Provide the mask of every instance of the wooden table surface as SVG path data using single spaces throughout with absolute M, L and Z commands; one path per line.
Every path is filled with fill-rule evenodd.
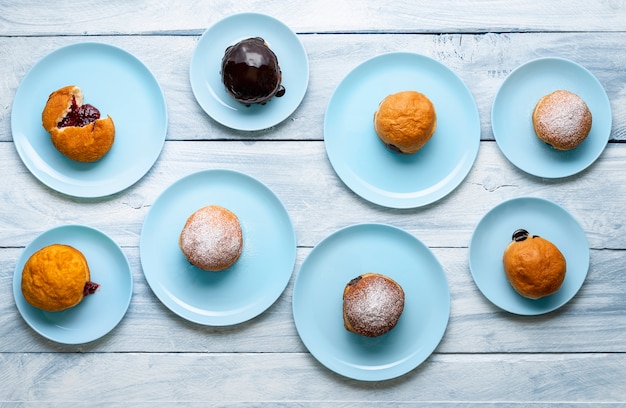
M 626 171 L 626 2 L 618 0 L 502 1 L 301 1 L 105 1 L 44 2 L 0 0 L 0 368 L 0 406 L 171 406 L 323 406 L 362 407 L 482 405 L 594 406 L 626 404 Z M 320 364 L 307 350 L 297 333 L 292 311 L 292 293 L 302 262 L 320 241 L 340 228 L 359 223 L 385 223 L 407 230 L 431 249 L 444 269 L 451 295 L 450 316 L 445 335 L 432 355 L 409 373 L 388 381 L 366 382 L 340 376 Z M 279 299 L 259 317 L 234 326 L 214 327 L 190 323 L 168 310 L 152 292 L 141 269 L 139 245 L 142 224 L 157 196 L 176 180 L 203 169 L 236 169 L 262 181 L 282 200 L 293 222 L 297 239 L 296 261 L 290 281 Z M 481 138 L 477 159 L 468 175 L 452 193 L 431 205 L 401 211 L 372 204 L 353 193 L 336 175 L 325 152 L 323 128 L 325 110 L 334 89 L 355 66 L 374 56 L 393 51 L 417 52 L 445 64 L 463 80 L 475 99 L 480 116 Z M 12 104 L 20 83 L 34 63 L 61 46 L 92 40 L 117 46 L 135 55 L 153 72 L 165 95 L 168 117 L 167 139 L 156 163 L 141 180 L 123 191 L 104 198 L 84 199 L 64 195 L 39 182 L 19 159 L 11 131 Z M 518 169 L 505 157 L 494 140 L 491 124 L 491 107 L 498 88 L 513 69 L 538 57 L 562 57 L 579 63 L 595 75 L 609 96 L 613 120 L 609 143 L 594 165 L 575 175 L 555 180 L 532 176 Z M 62 224 L 85 224 L 99 229 L 118 242 L 129 261 L 134 284 L 130 306 L 121 323 L 107 335 L 88 344 L 66 345 L 44 339 L 27 325 L 17 310 L 12 289 L 16 262 L 25 247 L 40 233 Z M 548 198 L 568 210 L 583 227 L 590 246 L 590 264 L 584 286 L 568 304 L 553 312 L 536 316 L 518 316 L 494 306 L 476 287 L 469 270 L 468 246 L 477 223 L 493 206 L 516 197 Z M 309 56 L 310 77 L 307 92 L 300 106 L 287 120 L 266 130 L 251 132 L 228 129 L 210 118 L 195 101 L 189 79 L 189 63 L 202 32 L 230 13 L 259 12 L 278 18 L 296 32 Z

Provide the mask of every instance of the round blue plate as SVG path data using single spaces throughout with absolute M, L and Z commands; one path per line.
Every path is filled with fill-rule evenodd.
M 537 315 L 547 313 L 560 307 L 572 299 L 581 287 L 587 275 L 589 264 L 589 246 L 583 229 L 570 213 L 558 205 L 545 199 L 524 197 L 505 201 L 488 212 L 478 224 L 473 234 L 469 248 L 469 264 L 471 273 L 476 284 L 485 297 L 497 306 L 509 312 L 521 315 Z M 536 300 L 524 298 L 513 289 L 506 278 L 502 263 L 502 256 L 507 245 L 511 242 L 513 232 L 521 228 L 525 229 L 531 234 L 541 236 L 555 244 L 566 258 L 566 276 L 561 288 L 555 294 Z
M 163 146 L 167 130 L 167 114 L 164 95 L 155 78 L 146 66 L 135 57 L 122 49 L 106 44 L 86 42 L 65 46 L 47 55 L 32 67 L 22 81 L 16 93 L 12 109 L 11 122 L 13 138 L 18 154 L 31 173 L 47 186 L 67 195 L 79 197 L 101 197 L 116 193 L 130 186 L 144 176 L 158 158 Z M 116 133 L 114 145 L 106 156 L 94 163 L 80 163 L 67 158 L 57 151 L 41 123 L 41 114 L 51 92 L 68 85 L 76 85 L 82 89 L 85 103 L 92 104 L 101 111 L 102 117 L 109 115 L 115 121 Z
M 251 177 L 238 172 L 226 170 L 207 170 L 184 177 L 167 188 L 156 200 L 145 220 L 140 239 L 140 255 L 144 274 L 153 292 L 166 307 L 183 318 L 196 323 L 215 326 L 223 326 L 241 323 L 259 315 L 273 304 L 284 290 L 291 276 L 295 264 L 296 244 L 295 232 L 288 214 L 281 202 L 268 187 Z M 237 215 L 241 224 L 244 242 L 242 255 L 231 268 L 220 272 L 203 271 L 191 265 L 179 249 L 178 239 L 187 218 L 201 207 L 213 204 L 223 206 Z
M 373 203 L 392 208 L 412 208 L 429 204 L 443 197 L 455 189 L 469 172 L 476 158 L 480 141 L 480 122 L 477 108 L 471 93 L 459 77 L 443 64 L 424 56 L 410 53 L 390 53 L 375 57 L 359 65 L 344 78 L 332 95 L 325 114 L 324 137 L 328 157 L 335 171 L 348 187 L 363 198 Z M 382 99 L 388 95 L 405 90 L 414 90 L 424 93 L 434 104 L 438 118 L 436 132 L 427 144 L 414 155 L 402 155 L 389 151 L 378 138 L 373 128 L 373 117 Z
M 359 224 L 341 229 L 321 241 L 305 259 L 296 278 L 293 293 L 293 312 L 297 330 L 304 344 L 317 360 L 332 371 L 350 378 L 367 381 L 376 381 L 390 379 L 403 375 L 421 364 L 434 350 L 442 338 L 448 323 L 450 308 L 450 293 L 443 268 L 429 248 L 412 235 L 398 228 L 381 224 Z M 389 332 L 381 336 L 370 338 L 351 333 L 344 329 L 342 311 L 344 288 L 351 279 L 368 272 L 376 272 L 390 277 L 401 285 L 405 293 L 405 308 L 396 326 Z
M 243 13 L 230 16 L 221 20 L 205 31 L 199 40 L 191 60 L 190 71 L 191 87 L 196 100 L 205 112 L 218 123 L 237 130 L 253 131 L 269 128 L 283 121 L 293 113 L 302 101 L 307 89 L 309 78 L 308 58 L 305 49 L 296 34 L 287 26 L 273 17 L 255 13 Z M 283 97 L 274 97 L 264 105 L 252 105 L 248 107 L 234 100 L 227 92 L 221 79 L 221 64 L 226 48 L 242 40 L 251 37 L 262 37 L 276 55 L 282 72 L 282 82 L 286 91 Z
M 492 113 L 492 127 L 497 144 L 505 156 L 518 168 L 532 175 L 545 178 L 559 178 L 576 174 L 591 165 L 602 153 L 608 142 L 612 125 L 612 115 L 608 96 L 599 81 L 585 68 L 571 61 L 560 58 L 541 58 L 529 62 L 519 67 L 509 74 L 500 87 L 493 102 Z M 569 151 L 558 151 L 540 140 L 535 134 L 532 122 L 532 112 L 540 98 L 558 89 L 568 90 L 577 94 L 586 102 L 592 114 L 592 126 L 589 136 L 577 147 Z
M 16 305 L 23 318 L 31 328 L 44 337 L 53 341 L 66 344 L 82 344 L 98 339 L 111 331 L 121 321 L 127 310 L 132 296 L 133 282 L 129 263 L 121 248 L 109 237 L 97 229 L 80 225 L 64 225 L 49 230 L 36 237 L 23 251 L 16 264 L 13 280 L 13 292 Z M 92 281 L 101 285 L 93 295 L 89 295 L 74 307 L 59 312 L 48 312 L 31 306 L 24 298 L 21 291 L 21 279 L 23 267 L 32 254 L 44 247 L 53 244 L 64 244 L 72 246 L 82 252 L 86 258 L 89 266 Z

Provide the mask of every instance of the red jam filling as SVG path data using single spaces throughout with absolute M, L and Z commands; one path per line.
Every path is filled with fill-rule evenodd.
M 94 294 L 96 291 L 100 286 L 99 284 L 94 282 L 88 281 L 85 285 L 83 291 L 83 296 L 86 296 L 90 294 Z
M 77 104 L 74 96 L 72 96 L 72 104 L 69 112 L 57 125 L 58 128 L 73 126 L 82 127 L 94 122 L 101 117 L 99 110 L 90 104 L 86 104 L 79 106 Z

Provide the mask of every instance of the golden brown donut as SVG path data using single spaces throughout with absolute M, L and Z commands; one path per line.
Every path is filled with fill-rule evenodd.
M 189 262 L 198 268 L 209 271 L 220 271 L 231 267 L 240 257 L 243 247 L 243 241 L 241 225 L 236 215 L 226 208 L 215 205 L 211 205 L 201 208 L 189 216 L 181 232 L 179 239 L 179 247 Z
M 538 138 L 558 150 L 571 150 L 578 146 L 588 135 L 591 129 L 592 123 L 592 115 L 588 107 L 582 98 L 576 94 L 566 90 L 557 90 L 540 98 L 533 111 L 532 119 L 535 132 Z
M 27 260 L 22 271 L 21 290 L 26 301 L 33 306 L 46 311 L 60 311 L 74 306 L 81 302 L 85 295 L 94 293 L 100 285 L 90 281 L 90 270 L 86 259 L 82 253 L 72 246 L 60 244 L 52 244 L 37 251 Z
M 100 112 L 90 104 L 83 104 L 83 95 L 81 89 L 73 85 L 70 85 L 59 89 L 51 93 L 42 113 L 42 125 L 50 134 L 52 143 L 62 154 L 71 159 L 81 162 L 93 162 L 99 160 L 111 149 L 115 136 L 115 128 L 114 123 L 110 116 L 100 119 Z
M 558 291 L 564 280 L 566 272 L 566 262 L 565 258 L 558 248 L 551 242 L 536 235 L 530 235 L 526 230 L 520 229 L 513 233 L 512 240 L 505 249 L 503 256 L 503 263 L 506 276 L 510 284 L 521 296 L 531 299 L 538 299 L 552 294 Z
M 408 90 L 389 95 L 383 99 L 374 115 L 374 130 L 383 143 L 392 151 L 405 154 L 413 154 L 420 150 L 430 139 L 436 130 L 437 118 L 434 106 L 427 96 L 421 93 Z
M 343 318 L 345 328 L 350 332 L 369 337 L 375 337 L 386 333 L 395 327 L 403 311 L 405 295 L 401 286 L 391 278 L 377 273 L 366 273 L 353 279 L 346 285 L 343 295 Z

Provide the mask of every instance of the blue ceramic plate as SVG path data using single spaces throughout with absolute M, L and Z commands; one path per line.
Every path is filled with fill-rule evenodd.
M 506 201 L 495 207 L 484 216 L 475 229 L 469 247 L 469 262 L 471 273 L 476 284 L 485 297 L 497 306 L 509 312 L 521 315 L 537 315 L 547 313 L 560 307 L 572 299 L 581 287 L 587 275 L 589 264 L 589 246 L 583 229 L 570 213 L 558 205 L 545 199 L 524 197 Z M 511 242 L 513 232 L 521 227 L 533 235 L 539 235 L 555 244 L 563 254 L 567 264 L 565 281 L 559 291 L 552 295 L 536 300 L 524 298 L 513 289 L 506 278 L 502 263 L 502 256 L 507 245 Z
M 192 90 L 197 101 L 204 111 L 218 123 L 237 130 L 253 131 L 269 128 L 283 121 L 293 113 L 302 101 L 307 89 L 309 77 L 308 57 L 304 48 L 296 34 L 286 25 L 270 16 L 254 13 L 243 13 L 229 16 L 213 25 L 202 35 L 193 54 L 190 67 L 190 77 Z M 248 107 L 234 100 L 227 92 L 221 79 L 221 62 L 227 47 L 250 37 L 262 37 L 277 56 L 282 73 L 282 82 L 286 91 L 283 97 L 274 97 L 264 105 L 252 105 Z
M 123 318 L 130 303 L 133 287 L 132 275 L 127 258 L 119 246 L 109 237 L 97 229 L 80 225 L 64 225 L 49 230 L 36 237 L 23 251 L 17 262 L 13 279 L 13 292 L 17 308 L 28 325 L 43 337 L 59 343 L 70 344 L 81 344 L 96 340 L 110 332 Z M 82 252 L 86 258 L 90 269 L 91 280 L 101 285 L 93 295 L 89 295 L 74 307 L 59 312 L 48 312 L 31 306 L 24 298 L 21 291 L 21 279 L 23 267 L 32 254 L 44 247 L 53 244 L 64 244 L 72 246 Z
M 434 60 L 421 55 L 409 53 L 392 53 L 378 56 L 359 65 L 344 78 L 332 95 L 325 114 L 324 136 L 327 153 L 334 170 L 348 187 L 363 198 L 373 203 L 392 208 L 412 208 L 429 204 L 447 195 L 457 187 L 469 172 L 476 158 L 480 141 L 480 124 L 478 112 L 474 99 L 466 86 L 449 68 Z M 390 94 L 404 90 L 414 90 L 424 93 L 434 104 L 438 118 L 436 132 L 427 144 L 414 155 L 402 155 L 389 151 L 378 138 L 373 127 L 373 116 L 383 98 Z
M 529 62 L 515 69 L 503 82 L 494 99 L 492 110 L 492 127 L 497 144 L 505 156 L 518 168 L 532 175 L 545 178 L 559 178 L 569 176 L 584 170 L 600 156 L 608 142 L 612 125 L 612 115 L 608 96 L 599 81 L 585 68 L 569 60 L 558 58 L 541 58 Z M 577 147 L 569 151 L 558 151 L 540 140 L 535 134 L 532 122 L 532 113 L 538 100 L 542 97 L 558 89 L 568 90 L 577 94 L 586 102 L 592 114 L 592 126 L 589 136 Z
M 403 375 L 421 364 L 434 350 L 442 338 L 448 323 L 450 308 L 450 293 L 443 268 L 429 248 L 412 235 L 398 228 L 381 224 L 358 224 L 337 231 L 319 243 L 305 259 L 296 278 L 293 293 L 293 312 L 297 330 L 304 344 L 315 358 L 330 370 L 347 377 L 359 380 L 374 381 L 390 379 Z M 342 313 L 342 297 L 345 286 L 351 279 L 368 272 L 376 272 L 390 277 L 401 285 L 405 293 L 405 308 L 395 328 L 381 336 L 370 338 L 351 333 L 344 328 Z
M 101 197 L 116 193 L 130 186 L 143 177 L 152 166 L 161 152 L 167 131 L 167 114 L 164 96 L 158 83 L 147 67 L 135 57 L 122 49 L 106 44 L 88 42 L 65 46 L 47 55 L 32 67 L 22 81 L 15 95 L 11 119 L 13 139 L 19 156 L 33 175 L 46 185 L 64 194 L 79 197 Z M 41 123 L 41 114 L 49 96 L 53 91 L 68 85 L 76 85 L 82 89 L 85 103 L 91 104 L 100 110 L 103 117 L 109 114 L 115 122 L 116 132 L 114 145 L 105 157 L 95 163 L 80 163 L 67 158 L 56 150 Z
M 248 320 L 262 313 L 276 301 L 285 288 L 291 276 L 295 262 L 296 247 L 295 232 L 287 212 L 279 199 L 264 184 L 245 174 L 227 170 L 207 170 L 184 177 L 166 189 L 155 202 L 145 220 L 140 239 L 140 252 L 143 271 L 152 290 L 164 305 L 183 318 L 196 323 L 215 326 L 234 325 Z M 229 209 L 239 218 L 242 228 L 244 242 L 242 255 L 232 267 L 220 272 L 203 271 L 191 265 L 184 256 L 178 246 L 178 239 L 187 218 L 201 207 L 212 204 L 219 205 Z

